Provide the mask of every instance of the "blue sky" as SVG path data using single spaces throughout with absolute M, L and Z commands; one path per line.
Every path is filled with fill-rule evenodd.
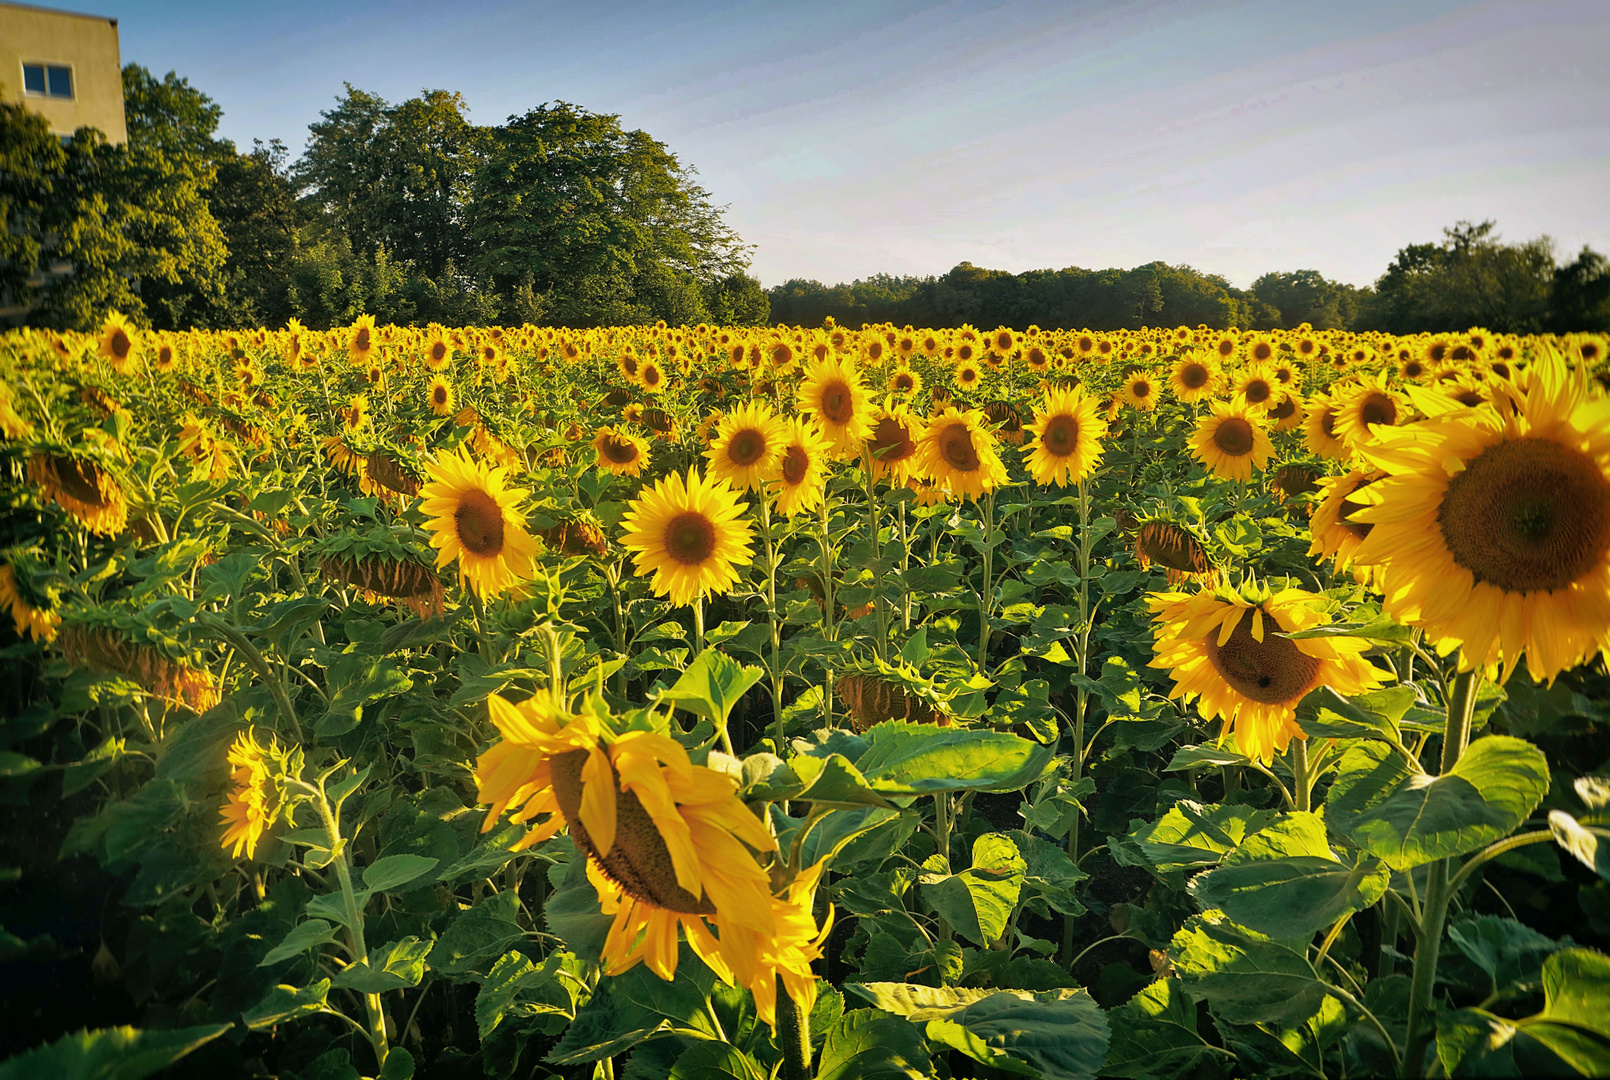
M 1454 220 L 1493 218 L 1509 240 L 1551 234 L 1567 254 L 1587 244 L 1610 251 L 1610 4 L 1600 0 L 1271 2 L 1264 0 L 913 3 L 878 0 L 757 3 L 286 2 L 248 5 L 186 0 L 90 0 L 78 9 L 119 18 L 124 61 L 182 74 L 224 107 L 222 134 L 241 143 L 278 137 L 299 153 L 308 128 L 349 83 L 397 101 L 430 87 L 462 91 L 474 122 L 495 123 L 545 101 L 570 101 L 647 131 L 693 167 L 744 239 L 756 246 L 752 271 L 768 286 L 796 276 L 832 282 L 881 273 L 941 274 L 962 260 L 1001 269 L 1131 266 L 1157 259 L 1223 274 L 1242 287 L 1264 271 L 1309 268 L 1357 285 L 1371 282 L 1404 243 L 1434 240 Z

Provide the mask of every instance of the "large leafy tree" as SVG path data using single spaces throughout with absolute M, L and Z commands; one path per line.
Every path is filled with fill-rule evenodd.
M 1362 316 L 1366 326 L 1395 333 L 1460 330 L 1479 325 L 1493 331 L 1523 333 L 1542 331 L 1549 322 L 1556 265 L 1551 241 L 1545 237 L 1519 244 L 1502 244 L 1491 220 L 1476 224 L 1461 222 L 1445 230 L 1441 244 L 1412 244 L 1402 249 L 1376 284 L 1374 298 Z
M 703 289 L 746 268 L 748 252 L 688 169 L 661 143 L 641 131 L 625 131 L 618 116 L 594 113 L 561 101 L 534 109 L 492 132 L 490 149 L 474 180 L 469 232 L 478 249 L 472 265 L 503 293 L 540 297 L 547 321 L 584 325 L 640 323 L 663 317 L 670 321 L 696 321 L 704 316 Z
M 1250 290 L 1254 297 L 1279 312 L 1278 328 L 1293 329 L 1304 322 L 1318 330 L 1349 328 L 1355 319 L 1361 298 L 1361 290 L 1349 285 L 1328 280 L 1315 269 L 1264 274 L 1255 281 Z

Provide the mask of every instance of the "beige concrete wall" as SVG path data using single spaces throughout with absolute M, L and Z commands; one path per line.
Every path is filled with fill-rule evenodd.
M 116 19 L 0 3 L 0 91 L 8 101 L 21 100 L 32 110 L 46 117 L 55 133 L 69 135 L 82 126 L 98 127 L 114 144 L 126 141 L 119 43 Z M 74 96 L 71 100 L 24 93 L 23 64 L 38 62 L 72 67 Z

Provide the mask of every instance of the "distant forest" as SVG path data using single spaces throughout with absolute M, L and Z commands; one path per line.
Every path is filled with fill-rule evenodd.
M 1130 270 L 1049 269 L 1013 274 L 963 262 L 939 278 L 881 275 L 829 287 L 813 280 L 795 279 L 768 290 L 772 322 L 813 325 L 830 316 L 842 324 L 890 322 L 900 325 L 947 327 L 962 325 L 1106 330 L 1161 325 L 1206 325 L 1213 328 L 1290 329 L 1305 323 L 1316 329 L 1379 330 L 1399 334 L 1484 327 L 1492 331 L 1520 333 L 1610 330 L 1610 259 L 1585 247 L 1572 262 L 1560 263 L 1547 237 L 1519 244 L 1504 244 L 1490 222 L 1461 222 L 1445 231 L 1443 241 L 1403 247 L 1373 287 L 1360 288 L 1328 280 L 1315 270 L 1265 273 L 1246 290 L 1237 289 L 1221 276 L 1156 261 Z

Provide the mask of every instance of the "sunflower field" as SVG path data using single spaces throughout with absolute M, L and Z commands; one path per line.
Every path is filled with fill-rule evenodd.
M 0 1076 L 193 1076 L 867 1080 L 931 1077 L 1156 1078 L 1610 1075 L 1610 403 L 1604 338 L 1147 329 L 1116 332 L 838 327 L 402 328 L 152 333 L 112 315 L 98 335 L 17 330 L 0 339 L 0 596 L 5 674 L 0 722 L 0 943 L 7 1017 Z

